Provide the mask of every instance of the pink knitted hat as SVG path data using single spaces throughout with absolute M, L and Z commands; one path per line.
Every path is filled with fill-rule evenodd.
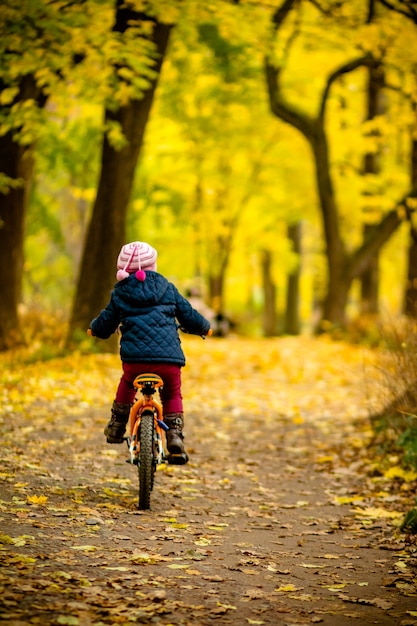
M 144 242 L 132 242 L 123 246 L 119 254 L 117 261 L 117 266 L 118 270 L 116 275 L 118 282 L 128 277 L 131 274 L 135 273 L 137 280 L 144 281 L 146 277 L 144 269 L 156 271 L 157 251 L 151 246 Z

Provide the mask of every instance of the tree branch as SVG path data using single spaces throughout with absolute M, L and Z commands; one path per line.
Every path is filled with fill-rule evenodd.
M 266 56 L 265 61 L 265 72 L 271 110 L 274 115 L 299 130 L 311 143 L 315 134 L 315 121 L 307 115 L 294 106 L 285 101 L 282 95 L 280 83 L 280 79 L 282 68 L 275 66 Z M 284 0 L 281 6 L 277 9 L 272 18 L 273 31 L 276 35 L 285 19 L 298 1 L 299 0 Z
M 328 78 L 322 95 L 319 116 L 320 120 L 324 118 L 325 110 L 330 90 L 333 84 L 339 77 L 343 75 L 351 72 L 360 67 L 366 66 L 368 67 L 374 61 L 371 55 L 368 54 L 363 56 L 346 63 L 335 70 Z
M 391 211 L 385 215 L 362 245 L 351 257 L 348 263 L 348 272 L 353 279 L 361 275 L 363 271 L 367 268 L 369 261 L 382 247 L 405 219 L 410 219 L 411 215 L 411 211 L 407 205 L 407 199 L 417 197 L 417 187 L 415 187 L 403 197 Z
M 410 19 L 417 25 L 417 11 L 411 6 L 411 2 L 407 4 L 407 10 L 396 7 L 393 3 L 386 0 L 379 0 L 383 6 Z
M 294 106 L 284 101 L 280 88 L 280 69 L 273 67 L 266 59 L 265 64 L 265 72 L 271 110 L 275 116 L 281 119 L 297 129 L 312 143 L 316 134 L 315 131 L 315 120 Z
M 293 7 L 299 0 L 284 0 L 283 4 L 277 9 L 272 18 L 272 23 L 274 27 L 274 32 L 278 31 L 283 22 Z

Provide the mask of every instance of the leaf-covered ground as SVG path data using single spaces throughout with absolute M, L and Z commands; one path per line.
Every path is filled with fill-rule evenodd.
M 2 451 L 0 509 L 0 625 L 21 626 L 25 624 L 99 626 L 139 623 L 169 626 L 322 624 L 326 626 L 417 624 L 417 595 L 414 548 L 397 527 L 414 496 L 416 476 L 401 469 L 395 457 L 378 462 L 369 453 L 370 434 L 367 415 L 384 401 L 372 352 L 323 339 L 287 338 L 272 340 L 206 340 L 188 337 L 182 339 L 189 362 L 182 375 L 186 412 L 186 441 L 191 460 L 187 466 L 163 468 L 157 473 L 151 511 L 137 511 L 137 470 L 126 462 L 126 447 L 106 444 L 102 432 L 120 373 L 117 355 L 78 356 L 22 367 L 17 356 L 5 356 L 2 365 L 1 425 Z

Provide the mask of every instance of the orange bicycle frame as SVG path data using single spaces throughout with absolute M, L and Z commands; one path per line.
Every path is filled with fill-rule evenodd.
M 131 408 L 129 419 L 130 442 L 129 449 L 132 463 L 138 458 L 140 450 L 140 441 L 138 435 L 142 413 L 146 410 L 152 411 L 154 418 L 154 424 L 158 442 L 159 442 L 159 449 L 157 452 L 159 458 L 158 462 L 161 462 L 164 454 L 163 443 L 164 430 L 160 424 L 163 420 L 163 415 L 162 404 L 151 395 L 146 395 L 146 389 L 142 390 L 146 383 L 151 383 L 154 387 L 154 391 L 163 385 L 163 381 L 159 376 L 152 374 L 143 374 L 135 378 L 134 386 L 142 391 L 143 396 L 137 399 Z

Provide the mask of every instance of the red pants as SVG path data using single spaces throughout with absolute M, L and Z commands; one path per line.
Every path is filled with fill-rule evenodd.
M 137 375 L 145 373 L 153 373 L 158 375 L 163 379 L 164 383 L 163 388 L 159 390 L 164 414 L 183 412 L 183 408 L 181 390 L 181 367 L 177 365 L 165 363 L 122 363 L 123 374 L 120 380 L 116 395 L 115 401 L 119 403 L 132 404 L 135 398 L 136 390 L 133 386 L 133 382 Z

